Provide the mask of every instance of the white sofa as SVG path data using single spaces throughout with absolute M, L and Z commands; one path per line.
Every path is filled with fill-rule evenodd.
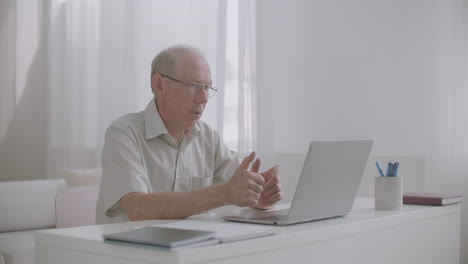
M 30 264 L 35 263 L 34 236 L 34 232 L 41 229 L 70 227 L 77 226 L 95 224 L 95 211 L 98 189 L 98 185 L 80 186 L 67 186 L 65 179 L 50 179 L 48 180 L 5 182 L 0 182 L 0 264 Z

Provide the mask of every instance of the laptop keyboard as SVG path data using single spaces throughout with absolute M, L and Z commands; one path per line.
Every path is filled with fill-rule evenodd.
M 282 221 L 287 220 L 289 209 L 286 209 L 282 210 L 267 212 L 263 212 L 257 213 L 257 215 L 253 218 L 260 220 L 261 220 Z
M 288 216 L 287 214 L 285 215 L 272 215 L 264 217 L 260 217 L 256 219 L 263 220 L 280 221 L 284 221 L 287 220 Z

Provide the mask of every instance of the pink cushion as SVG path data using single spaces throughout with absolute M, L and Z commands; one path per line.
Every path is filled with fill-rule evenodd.
M 102 169 L 100 168 L 97 168 L 93 169 L 64 169 L 63 171 L 63 175 L 66 183 L 68 187 L 80 186 L 93 185 L 98 185 L 100 184 L 100 180 L 102 173 Z
M 99 186 L 93 185 L 89 186 L 79 186 L 67 188 L 63 190 L 57 195 L 56 202 L 56 227 L 59 228 L 71 227 L 87 225 L 94 225 L 95 223 L 96 204 Z

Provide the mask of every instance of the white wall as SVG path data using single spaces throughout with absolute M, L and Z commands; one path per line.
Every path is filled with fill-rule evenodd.
M 390 157 L 399 157 L 416 161 L 401 169 L 409 177 L 423 178 L 425 170 L 424 157 L 430 149 L 432 122 L 431 115 L 442 75 L 439 64 L 447 50 L 445 39 L 439 39 L 450 23 L 447 19 L 447 12 L 451 7 L 450 1 L 407 0 L 387 1 L 361 0 L 357 1 L 329 0 L 303 1 L 258 1 L 258 22 L 259 86 L 261 90 L 260 115 L 260 136 L 262 153 L 295 154 L 305 154 L 308 140 L 375 139 L 371 156 L 380 157 L 383 162 Z M 269 156 L 267 160 L 271 162 L 277 158 Z
M 430 102 L 431 95 L 427 93 L 434 84 L 437 47 L 435 27 L 438 21 L 434 14 L 436 10 L 435 1 L 384 1 L 363 0 L 359 1 L 259 1 L 259 28 L 260 70 L 262 74 L 261 87 L 272 94 L 272 113 L 274 117 L 274 148 L 280 152 L 297 152 L 306 151 L 304 143 L 311 139 L 372 138 L 376 140 L 373 150 L 374 154 L 423 155 L 425 150 L 427 123 L 424 117 Z
M 455 6 L 464 1 L 414 0 L 356 0 L 352 1 L 342 0 L 262 0 L 257 3 L 258 54 L 260 99 L 260 152 L 266 156 L 268 165 L 278 163 L 282 168 L 282 180 L 289 200 L 294 189 L 307 146 L 309 140 L 375 139 L 370 159 L 359 192 L 359 196 L 373 196 L 373 178 L 377 173 L 372 163 L 376 160 L 383 162 L 399 159 L 403 165 L 400 172 L 405 178 L 404 183 L 405 191 L 462 191 L 460 187 L 453 183 L 451 188 L 441 188 L 442 175 L 437 175 L 438 179 L 430 178 L 427 170 L 430 152 L 434 150 L 434 109 L 440 106 L 437 102 L 441 86 L 450 84 L 453 57 L 464 55 L 454 53 L 455 40 L 453 30 Z M 461 246 L 467 249 L 468 233 L 464 232 Z M 468 255 L 462 249 L 462 259 L 468 263 Z M 466 228 L 468 222 L 464 218 L 461 229 Z
M 410 186 L 414 192 L 424 188 L 424 157 L 428 126 L 426 118 L 432 95 L 426 91 L 433 91 L 437 56 L 437 6 L 434 1 L 374 1 L 370 0 L 352 1 L 336 1 L 260 1 L 258 6 L 259 58 L 260 87 L 262 91 L 261 118 L 260 137 L 268 148 L 263 152 L 284 155 L 305 154 L 308 140 L 367 139 L 375 139 L 370 164 L 378 158 L 383 162 L 394 156 L 413 162 L 407 162 L 400 172 L 412 178 L 405 179 L 415 183 Z M 376 172 L 372 166 L 368 166 L 360 193 L 363 197 L 373 195 L 371 182 Z M 269 157 L 284 167 L 293 168 L 281 157 Z

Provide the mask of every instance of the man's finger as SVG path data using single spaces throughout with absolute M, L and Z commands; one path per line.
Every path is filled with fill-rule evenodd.
M 252 172 L 257 173 L 258 173 L 261 163 L 260 159 L 258 158 L 257 158 L 252 165 L 251 170 Z
M 277 165 L 273 167 L 264 172 L 261 173 L 261 174 L 265 179 L 267 181 L 276 176 L 279 174 L 279 166 Z
M 282 186 L 279 184 L 275 184 L 277 185 L 274 185 L 268 188 L 265 186 L 263 190 L 264 190 L 263 193 L 268 196 L 269 195 L 270 195 L 277 192 L 282 191 Z
M 253 199 L 249 199 L 248 202 L 248 206 L 253 207 L 255 207 L 258 203 L 258 201 Z
M 260 185 L 263 185 L 265 183 L 265 179 L 264 178 L 261 174 L 255 173 L 254 173 L 252 177 L 255 182 Z
M 266 181 L 264 187 L 264 191 L 268 190 L 273 187 L 279 184 L 280 180 L 279 182 L 279 176 L 273 176 L 272 178 Z
M 262 185 L 257 184 L 253 182 L 252 181 L 250 188 L 250 189 L 259 194 L 263 192 L 264 189 Z
M 249 193 L 248 198 L 253 200 L 257 200 L 260 199 L 261 195 L 255 191 L 249 191 Z
M 266 174 L 271 175 L 275 175 L 279 174 L 280 168 L 278 165 L 275 165 L 275 166 L 260 174 L 262 174 L 262 175 Z
M 252 161 L 253 161 L 255 157 L 255 153 L 253 150 L 253 152 L 244 158 L 239 167 L 244 169 L 248 169 L 249 166 Z
M 268 197 L 270 201 L 276 202 L 282 200 L 283 196 L 283 192 L 281 191 L 282 192 L 278 192 Z

